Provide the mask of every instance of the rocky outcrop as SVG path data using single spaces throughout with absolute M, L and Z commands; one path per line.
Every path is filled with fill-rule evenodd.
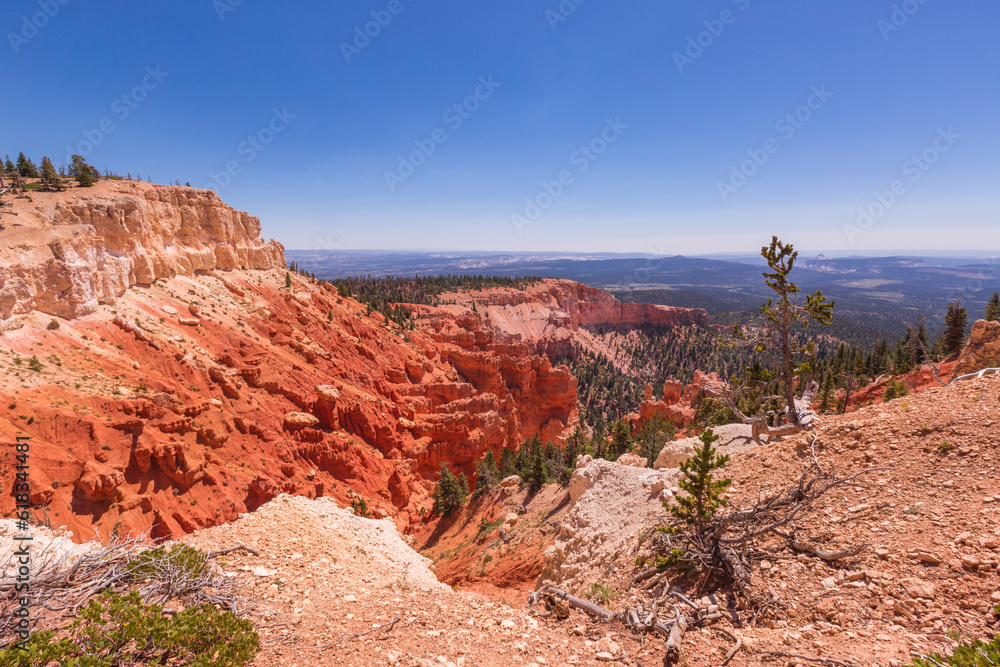
M 32 503 L 51 508 L 53 521 L 67 525 L 84 539 L 99 532 L 149 532 L 161 539 L 232 520 L 285 492 L 306 497 L 332 496 L 345 505 L 360 495 L 374 515 L 391 517 L 401 530 L 416 530 L 427 510 L 443 461 L 475 483 L 475 463 L 490 449 L 497 455 L 539 432 L 549 441 L 557 440 L 576 424 L 576 383 L 570 371 L 535 353 L 529 345 L 498 334 L 465 311 L 421 306 L 416 329 L 400 329 L 332 287 L 292 275 L 293 289 L 284 289 L 285 271 L 236 271 L 180 275 L 139 290 L 127 290 L 113 305 L 47 330 L 50 318 L 28 317 L 21 328 L 0 333 L 0 346 L 27 358 L 39 354 L 43 367 L 29 378 L 0 375 L 0 405 L 16 406 L 0 412 L 0 437 L 29 434 L 32 445 Z M 10 486 L 13 469 L 0 453 L 0 486 Z M 19 400 L 22 378 L 41 391 Z M 14 510 L 12 497 L 0 496 L 0 513 Z M 58 362 L 39 353 L 36 342 L 60 356 Z M 189 313 L 198 315 L 199 327 L 184 326 Z
M 473 292 L 449 293 L 441 296 L 442 301 L 453 302 L 462 310 L 476 308 L 476 314 L 499 334 L 513 337 L 530 345 L 536 353 L 546 354 L 553 360 L 572 356 L 577 345 L 588 347 L 588 334 L 606 329 L 632 329 L 642 327 L 667 328 L 681 326 L 706 326 L 708 313 L 702 309 L 688 309 L 649 304 L 623 304 L 609 293 L 574 281 L 559 279 L 546 279 L 522 288 L 496 288 Z
M 954 376 L 958 376 L 976 372 L 985 368 L 1000 367 L 1000 321 L 993 321 L 979 320 L 973 325 L 968 343 L 962 352 L 954 369 Z
M 5 320 L 34 310 L 68 319 L 94 311 L 100 302 L 118 298 L 130 287 L 180 275 L 193 275 L 199 271 L 284 268 L 284 248 L 275 241 L 264 242 L 260 237 L 260 219 L 228 207 L 214 191 L 123 181 L 104 181 L 91 189 L 36 195 L 32 200 L 12 199 L 12 209 L 0 229 L 0 319 Z
M 560 524 L 558 540 L 544 552 L 544 567 L 538 579 L 536 590 L 547 584 L 558 586 L 577 596 L 592 584 L 605 581 L 611 565 L 632 555 L 632 546 L 663 512 L 662 501 L 671 497 L 676 489 L 678 470 L 657 471 L 581 456 L 569 484 L 571 504 L 568 514 Z
M 646 385 L 645 400 L 641 403 L 639 412 L 626 416 L 640 430 L 649 420 L 659 420 L 671 422 L 677 429 L 684 428 L 694 420 L 698 407 L 706 395 L 705 385 L 722 386 L 723 382 L 714 374 L 706 374 L 696 370 L 693 382 L 686 386 L 678 382 L 668 381 L 664 382 L 662 397 L 658 400 L 653 400 L 653 387 Z

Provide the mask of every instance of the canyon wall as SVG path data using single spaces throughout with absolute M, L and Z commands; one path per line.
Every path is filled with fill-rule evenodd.
M 373 515 L 391 517 L 403 530 L 417 527 L 429 510 L 442 462 L 474 479 L 475 462 L 489 449 L 496 453 L 540 432 L 549 441 L 559 439 L 577 420 L 576 379 L 527 344 L 493 330 L 471 309 L 421 307 L 415 328 L 402 328 L 326 284 L 295 275 L 287 288 L 282 246 L 261 240 L 259 220 L 226 207 L 213 192 L 128 182 L 102 183 L 94 189 L 34 194 L 3 211 L 0 250 L 4 260 L 0 293 L 6 325 L 0 328 L 0 444 L 28 436 L 31 450 L 31 501 L 39 514 L 74 531 L 78 538 L 146 530 L 163 539 L 232 520 L 283 493 L 333 497 L 343 504 L 363 500 Z M 0 446 L 0 487 L 14 489 L 14 447 Z M 0 494 L 0 513 L 13 512 L 15 497 Z
M 295 274 L 287 287 L 282 246 L 260 240 L 260 220 L 227 207 L 213 192 L 127 181 L 15 199 L 0 217 L 0 443 L 25 435 L 31 442 L 31 503 L 55 525 L 67 525 L 79 538 L 143 530 L 163 539 L 230 521 L 283 493 L 333 497 L 343 504 L 363 501 L 373 515 L 391 517 L 402 530 L 415 530 L 426 519 L 442 463 L 474 480 L 475 464 L 489 449 L 498 455 L 538 433 L 549 443 L 564 438 L 578 422 L 576 380 L 566 367 L 554 365 L 558 350 L 599 342 L 594 328 L 704 324 L 704 311 L 620 303 L 607 293 L 566 280 L 544 280 L 529 287 L 447 295 L 443 306 L 413 306 L 414 326 L 401 327 L 327 285 Z M 13 489 L 14 447 L 0 447 L 0 486 Z M 0 514 L 13 511 L 14 495 L 0 495 Z
M 538 354 L 545 354 L 554 360 L 573 356 L 579 346 L 597 352 L 606 351 L 593 334 L 604 329 L 633 329 L 642 327 L 667 328 L 679 326 L 706 326 L 708 318 L 706 310 L 681 308 L 649 304 L 623 304 L 607 292 L 573 281 L 561 279 L 546 279 L 520 288 L 494 288 L 482 291 L 449 293 L 440 295 L 442 302 L 452 302 L 464 309 L 475 307 L 483 317 L 485 324 L 498 333 L 528 343 Z
M 68 190 L 60 193 L 35 193 L 25 198 L 9 198 L 0 218 L 0 319 L 5 320 L 35 310 L 67 319 L 95 311 L 100 301 L 117 298 L 133 285 L 147 285 L 159 279 L 213 270 L 284 268 L 284 249 L 279 243 L 260 239 L 260 219 L 228 207 L 213 191 L 181 187 L 159 186 L 133 181 L 103 181 L 93 188 Z

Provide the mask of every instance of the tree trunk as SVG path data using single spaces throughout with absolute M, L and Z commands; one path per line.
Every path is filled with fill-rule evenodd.
M 798 424 L 798 412 L 795 404 L 794 391 L 794 380 L 792 374 L 792 363 L 791 354 L 788 311 L 786 305 L 785 309 L 782 333 L 783 372 L 785 383 L 785 395 L 787 408 L 786 413 L 786 417 L 791 424 Z

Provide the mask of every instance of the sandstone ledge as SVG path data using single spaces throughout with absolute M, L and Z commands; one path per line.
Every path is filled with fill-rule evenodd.
M 95 311 L 99 303 L 120 297 L 128 288 L 179 275 L 192 275 L 198 271 L 284 268 L 284 247 L 274 241 L 262 241 L 260 219 L 229 207 L 212 191 L 128 181 L 103 181 L 93 188 L 73 188 L 57 193 L 32 193 L 31 197 L 8 199 L 0 230 L 0 321 L 37 311 L 68 319 Z

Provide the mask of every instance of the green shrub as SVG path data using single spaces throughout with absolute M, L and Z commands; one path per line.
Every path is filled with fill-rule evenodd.
M 952 656 L 946 657 L 936 654 L 914 658 L 911 667 L 939 667 L 943 665 L 951 667 L 994 667 L 1000 664 L 1000 636 L 996 636 L 989 644 L 979 639 L 971 644 L 961 645 L 955 648 Z
M 904 382 L 897 380 L 893 380 L 887 384 L 886 390 L 884 394 L 884 400 L 887 401 L 902 397 L 907 396 L 909 392 Z
M 365 500 L 361 498 L 356 497 L 351 499 L 351 507 L 355 514 L 356 515 L 363 518 L 370 518 L 370 511 Z
M 246 665 L 259 650 L 259 639 L 250 622 L 229 612 L 221 612 L 211 605 L 191 607 L 172 616 L 165 616 L 160 605 L 144 605 L 137 591 L 124 596 L 106 591 L 81 609 L 78 617 L 67 629 L 66 636 L 59 639 L 50 631 L 33 634 L 27 643 L 27 652 L 12 647 L 0 652 L 0 667 L 44 667 L 54 662 L 62 667 L 123 667 L 127 665 L 148 664 L 201 667 L 230 667 Z
M 597 583 L 593 583 L 588 593 L 589 598 L 597 602 L 604 604 L 614 600 L 618 594 L 613 588 Z

